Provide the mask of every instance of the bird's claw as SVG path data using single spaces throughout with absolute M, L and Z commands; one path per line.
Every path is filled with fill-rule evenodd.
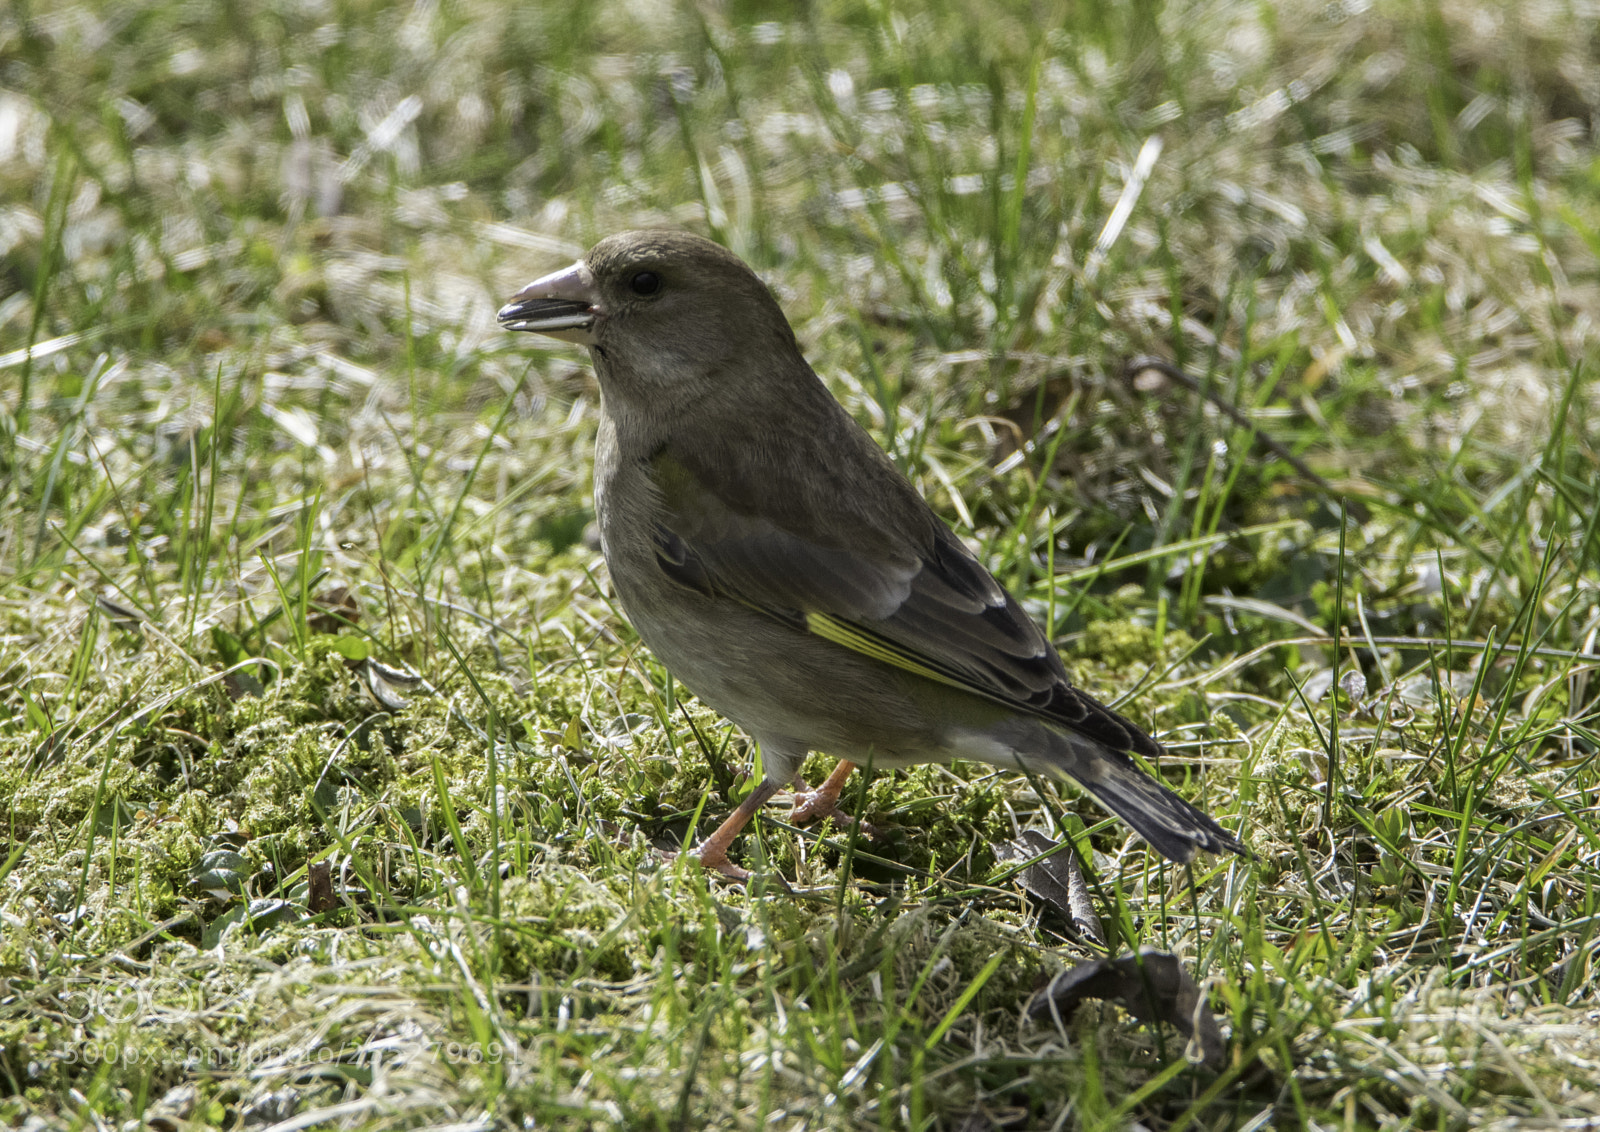
M 750 871 L 738 866 L 730 860 L 725 851 L 711 846 L 704 846 L 693 854 L 694 859 L 706 871 L 717 875 L 727 882 L 738 885 L 743 885 L 751 875 Z
M 840 826 L 848 828 L 853 825 L 864 836 L 870 840 L 881 840 L 882 832 L 864 819 L 851 816 L 839 807 L 837 795 L 829 797 L 826 791 L 819 789 L 815 790 L 795 791 L 794 804 L 789 817 L 793 824 L 802 826 L 832 817 Z

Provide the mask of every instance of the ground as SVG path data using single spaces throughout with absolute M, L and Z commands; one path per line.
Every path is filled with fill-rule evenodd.
M 315 1127 L 1560 1128 L 1600 1122 L 1600 880 L 1596 717 L 1600 677 L 1600 18 L 1588 4 L 1511 2 L 692 4 L 133 0 L 0 9 L 0 798 L 0 1116 L 32 1129 Z M 1073 790 L 970 764 L 870 775 L 847 797 L 886 837 L 790 828 L 779 805 L 735 849 L 756 874 L 746 890 L 712 882 L 674 849 L 724 816 L 748 788 L 749 741 L 674 683 L 627 626 L 588 530 L 597 386 L 580 350 L 499 330 L 493 312 L 519 287 L 617 229 L 681 226 L 725 242 L 772 285 L 818 373 L 1054 637 L 1077 681 L 1160 735 L 1163 779 L 1239 834 L 1255 856 L 1173 868 Z M 1058 908 L 1027 893 L 1002 848 L 1027 830 L 1072 843 L 1116 953 L 1152 947 L 1178 954 L 1223 1028 L 1223 1064 L 1201 1064 L 1176 1029 L 1094 1002 L 1060 1025 L 1025 1010 L 1053 974 L 1100 953 Z M 1149 354 L 1179 365 L 1198 387 L 1126 363 Z

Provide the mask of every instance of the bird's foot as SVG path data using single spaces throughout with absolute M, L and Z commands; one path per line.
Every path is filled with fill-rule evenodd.
M 749 871 L 732 862 L 724 848 L 710 844 L 703 844 L 699 850 L 694 853 L 694 858 L 702 868 L 721 877 L 728 882 L 738 885 L 743 885 L 751 875 Z
M 789 819 L 796 825 L 803 825 L 832 817 L 843 827 L 854 825 L 867 839 L 878 840 L 881 833 L 865 820 L 851 816 L 840 809 L 838 804 L 845 781 L 855 765 L 846 761 L 840 763 L 826 781 L 814 790 L 808 788 L 797 779 L 793 793 L 794 802 Z
M 794 803 L 788 819 L 795 825 L 807 825 L 833 817 L 840 825 L 857 824 L 865 827 L 865 823 L 859 821 L 840 807 L 837 798 L 828 798 L 820 790 L 796 790 L 793 795 Z

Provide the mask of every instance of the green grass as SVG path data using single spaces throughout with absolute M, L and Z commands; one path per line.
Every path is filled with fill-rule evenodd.
M 1458 1128 L 1600 1118 L 1600 823 L 1596 692 L 1600 682 L 1600 112 L 1593 12 L 1561 4 L 935 5 L 238 5 L 144 2 L 0 10 L 0 1016 L 0 1115 L 35 1128 L 303 1127 Z M 818 372 L 1053 633 L 1080 682 L 1153 728 L 1171 749 L 1162 774 L 1248 840 L 1258 858 L 1173 870 L 1077 794 L 973 765 L 873 775 L 854 800 L 890 840 L 791 829 L 777 806 L 737 851 L 758 873 L 747 892 L 716 885 L 666 851 L 720 819 L 746 789 L 747 740 L 685 693 L 637 642 L 584 535 L 597 391 L 584 357 L 495 327 L 493 312 L 518 286 L 616 229 L 681 225 L 725 241 L 770 280 Z M 1074 839 L 1119 945 L 1181 954 L 1230 1036 L 1222 1072 L 1189 1063 L 1177 1033 L 1091 1006 L 1064 1029 L 1023 1021 L 1029 993 L 1090 951 L 1018 887 L 993 847 L 1029 827 Z M 1173 360 L 1251 422 L 1246 428 L 1191 391 L 1122 368 L 1145 353 Z M 1309 463 L 1326 487 L 1274 455 L 1268 439 Z

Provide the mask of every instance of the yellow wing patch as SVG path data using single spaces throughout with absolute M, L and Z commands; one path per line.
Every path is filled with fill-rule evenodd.
M 813 634 L 874 659 L 931 680 L 968 691 L 977 691 L 966 683 L 930 667 L 910 653 L 824 613 L 808 612 L 803 616 L 807 630 Z

